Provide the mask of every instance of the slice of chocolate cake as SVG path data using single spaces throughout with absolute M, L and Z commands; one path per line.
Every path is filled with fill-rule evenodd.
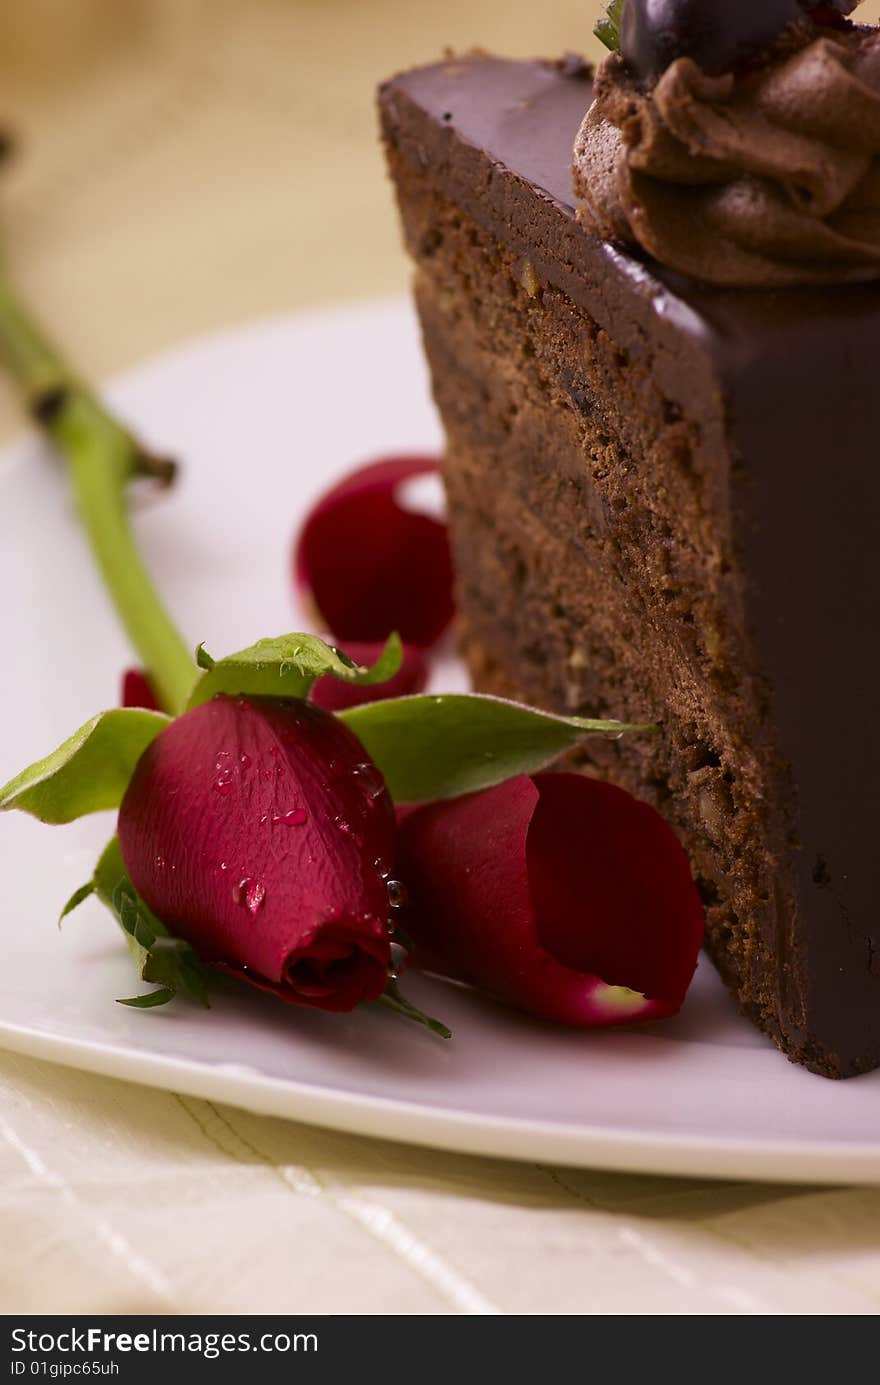
M 748 227 L 726 262 L 760 251 L 775 266 L 769 287 L 721 288 L 660 266 L 643 249 L 614 249 L 589 221 L 638 218 L 642 187 L 623 197 L 605 129 L 591 155 L 578 131 L 594 97 L 590 71 L 580 61 L 515 62 L 472 56 L 399 75 L 381 89 L 382 124 L 408 245 L 416 264 L 416 298 L 448 446 L 446 476 L 466 651 L 477 687 L 566 711 L 662 722 L 663 735 L 590 746 L 591 767 L 656 805 L 685 841 L 707 907 L 710 953 L 747 1014 L 794 1060 L 829 1076 L 850 1076 L 880 1064 L 880 936 L 874 854 L 880 787 L 876 633 L 880 626 L 880 482 L 878 478 L 880 289 L 876 283 L 827 284 L 827 258 L 780 235 L 765 255 Z M 648 223 L 680 238 L 690 216 L 702 265 L 714 231 L 705 175 Z M 851 231 L 861 251 L 843 251 L 843 278 L 871 274 L 871 221 L 864 196 L 835 236 Z M 582 212 L 572 188 L 572 147 L 579 137 Z M 810 261 L 812 282 L 793 288 L 790 266 Z M 598 189 L 591 208 L 583 160 L 593 157 Z M 615 184 L 620 205 L 600 206 L 601 180 Z

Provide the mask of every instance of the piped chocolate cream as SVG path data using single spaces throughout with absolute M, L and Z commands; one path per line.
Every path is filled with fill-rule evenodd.
M 640 84 L 619 55 L 609 57 L 598 72 L 595 100 L 578 133 L 573 154 L 579 222 L 599 238 L 638 246 L 664 266 L 711 284 L 749 287 L 821 284 L 880 278 L 880 37 L 876 30 L 819 28 L 810 24 L 787 35 L 756 69 L 710 77 L 689 56 L 676 59 L 651 87 Z

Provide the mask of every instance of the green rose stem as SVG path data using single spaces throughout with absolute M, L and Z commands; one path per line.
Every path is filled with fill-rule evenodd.
M 81 381 L 37 325 L 12 288 L 4 269 L 0 266 L 0 357 L 19 386 L 30 413 L 66 457 L 78 509 L 95 557 L 129 639 L 145 667 L 163 709 L 174 715 L 183 711 L 197 675 L 193 657 L 165 609 L 139 553 L 129 522 L 126 503 L 126 486 L 135 476 L 151 476 L 167 485 L 174 475 L 174 462 L 152 456 L 102 405 L 94 393 Z

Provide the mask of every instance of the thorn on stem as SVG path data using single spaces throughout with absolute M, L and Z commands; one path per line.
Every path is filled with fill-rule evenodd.
M 49 387 L 35 396 L 30 403 L 30 411 L 35 420 L 44 427 L 50 426 L 67 403 L 70 394 L 66 386 L 58 385 Z
M 135 469 L 135 475 L 149 478 L 156 481 L 162 489 L 169 488 L 175 481 L 179 464 L 173 458 L 158 456 L 140 447 L 137 451 L 137 459 Z

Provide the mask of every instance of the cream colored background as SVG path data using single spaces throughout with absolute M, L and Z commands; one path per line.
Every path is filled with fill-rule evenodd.
M 615 1313 L 875 1313 L 880 1307 L 880 1191 L 773 1188 L 601 1175 L 435 1154 L 311 1130 L 0 1054 L 0 1310 L 96 1312 Z M 372 89 L 381 75 L 454 46 L 483 45 L 516 54 L 595 48 L 589 34 L 599 6 L 580 0 L 531 5 L 501 0 L 30 0 L 0 6 L 0 118 L 16 131 L 21 147 L 0 192 L 3 241 L 18 278 L 77 360 L 98 378 L 192 334 L 301 305 L 402 289 L 406 273 L 376 141 Z M 0 433 L 18 426 L 18 408 L 0 394 Z
M 27 0 L 26 4 L 0 4 L 0 119 L 17 133 L 21 150 L 0 181 L 0 224 L 7 253 L 22 285 L 82 365 L 98 377 L 184 338 L 237 321 L 311 304 L 404 289 L 407 275 L 376 135 L 374 92 L 377 81 L 402 67 L 440 55 L 445 44 L 463 49 L 476 45 L 516 55 L 604 52 L 591 33 L 602 6 L 594 0 L 549 0 L 542 5 L 513 0 Z M 17 418 L 10 396 L 0 392 L 0 435 L 12 430 Z M 869 20 L 880 15 L 880 0 L 870 0 L 861 11 Z

